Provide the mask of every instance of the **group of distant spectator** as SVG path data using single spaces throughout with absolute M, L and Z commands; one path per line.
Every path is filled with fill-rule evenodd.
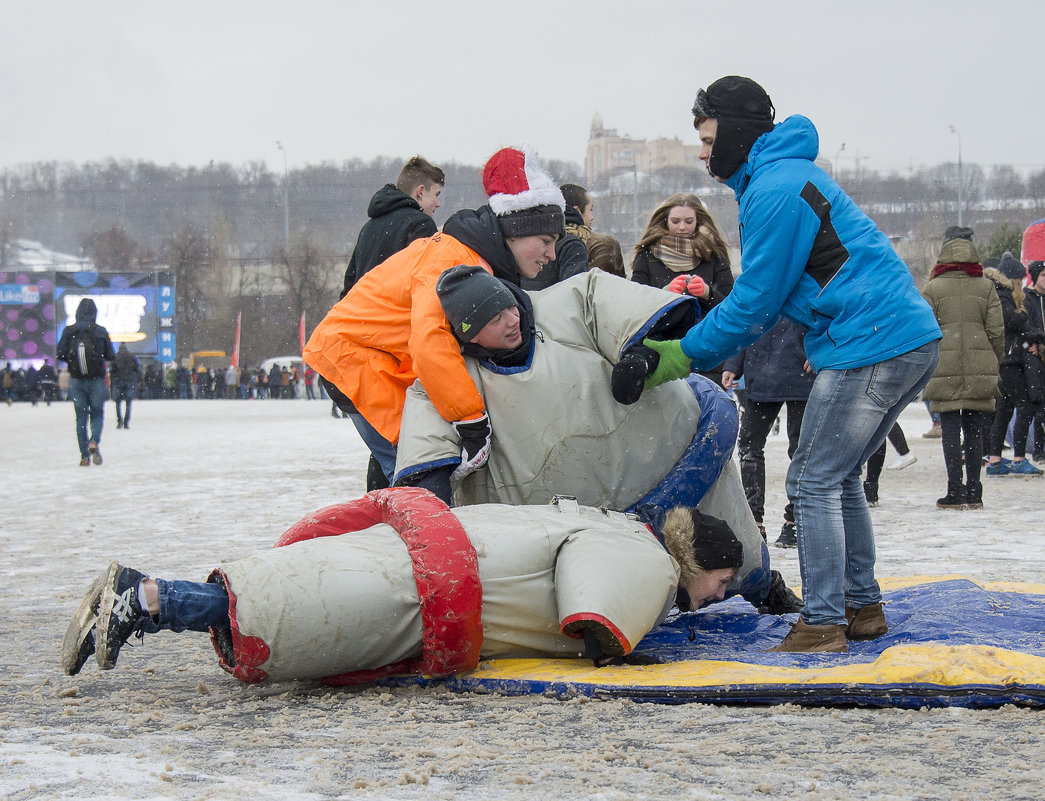
M 322 385 L 317 387 L 314 370 L 298 365 L 275 365 L 268 371 L 261 368 L 230 368 L 214 370 L 202 366 L 194 371 L 182 366 L 175 368 L 153 364 L 128 376 L 121 376 L 115 362 L 110 367 L 107 382 L 112 400 L 197 399 L 323 399 L 327 397 Z M 69 370 L 63 365 L 56 370 L 49 358 L 41 367 L 15 367 L 8 363 L 0 370 L 0 401 L 9 405 L 18 402 L 38 403 L 69 400 Z

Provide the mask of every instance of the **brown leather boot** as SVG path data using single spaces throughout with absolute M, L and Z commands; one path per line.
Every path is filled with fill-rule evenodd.
M 828 652 L 847 653 L 846 626 L 830 624 L 826 625 L 812 625 L 799 618 L 785 639 L 778 645 L 769 649 L 770 652 Z
M 881 602 L 858 609 L 846 607 L 845 613 L 848 624 L 846 632 L 846 638 L 854 640 L 868 640 L 875 639 L 887 633 L 888 627 Z

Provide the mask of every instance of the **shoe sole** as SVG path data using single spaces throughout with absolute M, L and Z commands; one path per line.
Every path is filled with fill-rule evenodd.
M 94 631 L 96 625 L 98 609 L 106 575 L 99 575 L 93 581 L 83 599 L 67 629 L 63 641 L 61 652 L 61 664 L 66 675 L 76 675 L 91 655 L 95 652 Z
M 888 627 L 879 633 L 871 634 L 851 634 L 847 629 L 846 636 L 847 640 L 856 641 L 869 641 L 877 639 L 888 633 Z
M 117 660 L 115 658 L 110 661 L 104 657 L 108 650 L 108 633 L 113 611 L 116 601 L 116 593 L 115 586 L 121 566 L 119 562 L 114 560 L 106 571 L 99 602 L 99 612 L 96 627 L 95 643 L 96 647 L 95 656 L 99 669 L 104 670 L 110 670 L 114 668 Z

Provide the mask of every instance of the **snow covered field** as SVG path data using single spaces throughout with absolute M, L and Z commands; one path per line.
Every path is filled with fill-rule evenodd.
M 1045 785 L 1043 713 L 1025 709 L 920 711 L 640 705 L 629 702 L 458 695 L 442 690 L 331 689 L 304 683 L 243 685 L 220 671 L 205 635 L 160 633 L 123 652 L 116 670 L 101 674 L 91 660 L 76 678 L 62 675 L 58 657 L 63 630 L 90 581 L 112 558 L 164 577 L 202 579 L 213 566 L 269 546 L 285 528 L 315 508 L 359 496 L 364 491 L 365 451 L 349 421 L 333 420 L 327 401 L 153 401 L 135 403 L 131 429 L 118 432 L 111 403 L 101 447 L 105 465 L 79 468 L 70 404 L 0 406 L 0 577 L 0 798 L 7 799 L 420 799 L 660 799 L 800 798 L 805 799 L 1041 799 Z M 983 512 L 939 512 L 933 504 L 945 489 L 940 442 L 921 438 L 929 423 L 923 406 L 908 408 L 901 420 L 919 462 L 903 471 L 884 471 L 876 518 L 880 576 L 960 573 L 975 579 L 1045 582 L 1045 480 L 1017 478 L 985 479 Z M 781 434 L 769 442 L 767 525 L 772 539 L 779 532 L 787 443 Z M 772 548 L 772 557 L 790 584 L 799 582 L 796 552 Z

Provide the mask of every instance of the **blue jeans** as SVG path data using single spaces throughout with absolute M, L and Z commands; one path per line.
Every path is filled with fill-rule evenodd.
M 818 374 L 807 403 L 799 443 L 787 474 L 786 491 L 794 507 L 804 607 L 800 616 L 811 625 L 845 624 L 845 607 L 859 608 L 881 602 L 880 589 L 874 575 L 875 551 L 873 527 L 861 484 L 862 466 L 881 445 L 903 409 L 914 400 L 932 376 L 938 360 L 938 340 L 906 353 L 876 364 L 850 370 L 824 370 Z
M 113 399 L 115 403 L 118 421 L 130 422 L 131 410 L 132 401 L 136 394 L 137 384 L 129 382 L 121 382 L 116 385 L 113 395 Z M 125 412 L 121 417 L 121 402 L 125 402 Z
M 83 379 L 71 378 L 69 394 L 74 406 L 78 444 L 82 460 L 88 458 L 88 441 L 100 443 L 104 416 L 104 405 L 109 395 L 104 377 L 92 379 Z M 90 436 L 88 437 L 87 428 L 88 418 L 90 422 Z
M 160 608 L 156 621 L 150 620 L 144 627 L 145 632 L 154 633 L 161 630 L 169 630 L 177 632 L 188 630 L 206 632 L 210 627 L 229 626 L 229 595 L 221 584 L 156 579 Z
M 368 447 L 380 466 L 390 485 L 394 479 L 397 451 L 396 447 L 379 434 L 359 412 L 349 412 L 348 415 L 361 438 Z

